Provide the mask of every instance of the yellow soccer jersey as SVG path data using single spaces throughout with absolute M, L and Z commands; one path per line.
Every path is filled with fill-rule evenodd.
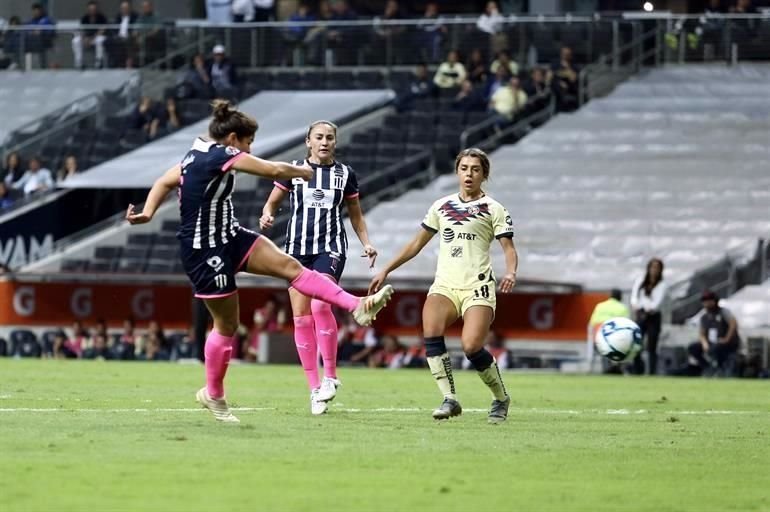
M 513 238 L 513 227 L 511 218 L 507 210 L 499 203 L 487 195 L 470 202 L 462 202 L 458 193 L 440 199 L 431 206 L 422 224 L 423 228 L 440 235 L 440 244 L 435 283 L 454 289 L 475 289 L 479 284 L 494 279 L 490 257 L 490 246 L 493 240 L 505 237 Z

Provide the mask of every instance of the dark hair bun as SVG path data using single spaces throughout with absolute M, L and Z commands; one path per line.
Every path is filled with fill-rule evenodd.
M 231 103 L 227 100 L 217 99 L 211 102 L 212 110 L 212 114 L 214 119 L 220 122 L 226 122 L 235 111 Z

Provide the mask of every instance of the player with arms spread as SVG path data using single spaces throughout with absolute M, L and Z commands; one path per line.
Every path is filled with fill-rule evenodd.
M 213 104 L 213 118 L 209 126 L 209 139 L 197 138 L 181 162 L 170 169 L 153 184 L 141 213 L 134 213 L 134 205 L 129 205 L 126 218 L 131 224 L 149 223 L 159 206 L 173 189 L 178 188 L 181 222 L 178 235 L 183 266 L 193 286 L 195 295 L 203 300 L 213 319 L 213 328 L 205 343 L 206 386 L 198 391 L 196 399 L 220 421 L 235 423 L 239 421 L 230 411 L 225 398 L 224 381 L 239 321 L 239 307 L 235 274 L 242 271 L 284 279 L 302 294 L 331 303 L 352 313 L 357 322 L 367 326 L 392 295 L 392 287 L 373 296 L 362 298 L 351 295 L 317 272 L 305 268 L 294 258 L 281 251 L 268 239 L 240 226 L 234 214 L 231 195 L 234 188 L 236 171 L 273 179 L 312 179 L 314 174 L 311 168 L 262 160 L 248 154 L 258 126 L 252 117 L 234 109 L 228 101 L 215 100 Z
M 493 240 L 498 239 L 505 253 L 506 272 L 500 283 L 500 290 L 505 293 L 510 292 L 515 285 L 518 260 L 513 240 L 512 220 L 505 208 L 482 191 L 481 184 L 489 178 L 491 162 L 481 149 L 471 148 L 458 153 L 455 166 L 459 182 L 459 192 L 439 199 L 430 208 L 417 235 L 370 283 L 370 292 L 380 289 L 389 274 L 417 255 L 437 232 L 441 237 L 437 269 L 434 282 L 429 291 L 423 310 L 423 330 L 429 367 L 444 397 L 443 404 L 433 412 L 434 419 L 444 419 L 461 414 L 462 408 L 456 397 L 451 365 L 444 339 L 445 330 L 461 317 L 464 323 L 461 339 L 463 350 L 483 381 L 490 389 L 494 397 L 488 417 L 489 423 L 502 423 L 507 417 L 510 401 L 494 358 L 483 346 L 494 317 L 496 302 L 496 280 L 492 270 L 489 251 Z
M 305 162 L 314 170 L 314 177 L 308 181 L 298 179 L 277 181 L 263 209 L 259 227 L 264 231 L 272 226 L 279 206 L 286 196 L 290 195 L 291 219 L 287 226 L 286 251 L 307 268 L 318 272 L 334 282 L 339 282 L 344 268 L 348 246 L 342 212 L 343 204 L 347 209 L 351 223 L 364 249 L 362 256 L 369 257 L 371 267 L 374 263 L 378 252 L 371 246 L 360 202 L 356 176 L 352 168 L 336 160 L 337 127 L 332 121 L 314 121 L 308 128 L 305 141 L 308 151 Z M 327 413 L 329 401 L 333 400 L 340 384 L 336 372 L 338 337 L 337 321 L 329 303 L 309 298 L 291 287 L 289 292 L 293 312 L 295 343 L 311 392 L 310 401 L 312 414 L 317 415 Z M 318 355 L 319 349 L 323 360 L 324 376 L 323 381 L 319 381 Z

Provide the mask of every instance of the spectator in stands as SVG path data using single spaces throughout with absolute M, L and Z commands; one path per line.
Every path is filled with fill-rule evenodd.
M 349 26 L 332 25 L 328 30 L 326 34 L 327 48 L 333 51 L 333 65 L 354 65 L 357 51 L 358 28 Z M 346 1 L 348 0 L 332 0 L 331 4 L 331 21 L 343 23 L 355 20 L 359 17 Z
M 176 100 L 172 97 L 168 97 L 165 101 L 163 109 L 159 119 L 159 131 L 160 135 L 167 135 L 177 130 L 182 127 L 183 123 L 182 117 L 178 110 Z
M 21 66 L 22 58 L 21 54 L 23 33 L 18 30 L 6 30 L 3 35 L 3 44 L 2 46 L 5 56 L 8 60 L 5 65 L 9 70 Z M 21 19 L 17 16 L 11 16 L 8 21 L 8 27 L 17 27 L 21 26 Z
M 466 80 L 461 83 L 460 89 L 452 103 L 452 109 L 462 112 L 480 111 L 485 109 L 485 103 L 478 90 L 476 90 L 470 80 Z
M 24 165 L 18 152 L 10 152 L 6 157 L 5 162 L 0 178 L 9 186 L 20 179 L 24 173 Z
M 135 324 L 133 319 L 129 318 L 124 321 L 123 326 L 123 331 L 120 336 L 119 339 L 120 342 L 135 346 L 139 338 L 136 334 L 135 329 Z
M 504 19 L 495 1 L 488 1 L 484 11 L 480 16 L 476 25 L 479 30 L 490 35 L 490 47 L 492 51 L 496 53 L 507 48 L 508 44 L 507 37 L 504 31 Z
M 81 321 L 77 320 L 73 322 L 71 335 L 67 339 L 63 346 L 63 350 L 66 357 L 70 357 L 71 354 L 78 358 L 82 356 L 84 349 L 88 347 L 90 343 L 88 332 L 83 326 Z
M 80 33 L 76 33 L 72 40 L 72 47 L 74 58 L 74 64 L 77 69 L 84 69 L 84 63 L 83 58 L 85 50 L 93 48 L 95 53 L 95 68 L 104 68 L 106 55 L 105 53 L 106 31 L 104 28 L 96 29 L 87 29 L 83 28 Z M 90 1 L 87 5 L 87 11 L 80 21 L 81 28 L 90 25 L 108 25 L 108 20 L 100 10 L 97 1 Z
M 232 3 L 230 7 L 232 16 L 232 21 L 237 23 L 246 22 L 254 22 L 254 4 L 253 0 L 232 0 Z M 223 20 L 217 22 L 228 22 L 231 20 Z M 216 3 L 221 5 L 221 1 Z M 207 8 L 207 14 L 210 12 Z
M 50 356 L 57 359 L 72 358 L 78 357 L 74 354 L 67 354 L 65 347 L 67 340 L 65 334 L 61 329 L 55 333 L 53 337 Z M 50 355 L 44 351 L 43 357 Z
M 309 64 L 316 65 L 323 65 L 323 52 L 326 50 L 325 45 L 326 35 L 328 31 L 328 27 L 327 23 L 331 21 L 332 17 L 332 11 L 328 0 L 321 0 L 318 4 L 318 13 L 314 20 L 319 22 L 307 31 L 303 41 L 307 52 L 307 59 Z
M 292 46 L 304 45 L 312 42 L 307 38 L 312 28 L 308 25 L 303 24 L 317 20 L 311 12 L 306 2 L 300 2 L 297 7 L 296 11 L 290 15 L 287 21 L 291 23 L 298 23 L 295 25 L 290 25 L 284 30 L 283 35 L 284 39 Z
M 237 97 L 238 78 L 235 64 L 226 56 L 225 47 L 220 44 L 216 44 L 212 51 L 212 58 L 208 65 L 207 69 L 215 95 L 217 98 L 233 99 Z
M 753 38 L 758 28 L 758 20 L 746 17 L 748 18 L 744 18 L 731 20 L 732 26 L 736 28 L 738 33 L 737 34 L 742 40 Z M 742 15 L 754 15 L 758 13 L 757 9 L 752 5 L 751 0 L 737 0 L 735 6 L 731 7 L 729 11 L 731 14 Z
M 630 299 L 631 308 L 634 314 L 635 320 L 642 332 L 643 337 L 646 337 L 646 349 L 648 356 L 648 374 L 653 375 L 657 374 L 657 346 L 661 330 L 662 316 L 661 312 L 667 297 L 667 284 L 663 277 L 664 264 L 659 258 L 653 258 L 648 261 L 644 276 L 639 277 L 633 284 Z M 644 374 L 645 367 L 641 353 L 634 359 L 633 370 L 635 374 Z
M 424 339 L 421 335 L 419 343 L 413 345 L 408 348 L 404 360 L 404 366 L 410 368 L 423 368 L 427 366 L 427 360 Z
M 508 85 L 500 88 L 492 95 L 489 106 L 491 110 L 495 112 L 501 118 L 498 127 L 509 123 L 513 120 L 515 115 L 526 106 L 528 98 L 526 94 L 521 87 L 520 82 L 517 76 L 512 76 L 509 80 Z
M 39 157 L 33 157 L 29 162 L 29 167 L 19 180 L 13 183 L 12 188 L 18 190 L 22 190 L 25 196 L 29 196 L 38 193 L 44 192 L 53 188 L 54 183 L 51 171 L 43 167 Z
M 711 290 L 705 290 L 701 296 L 704 312 L 700 319 L 699 340 L 688 347 L 688 353 L 698 364 L 700 372 L 705 371 L 712 368 L 726 376 L 733 376 L 735 371 L 735 355 L 739 350 L 741 341 L 739 336 L 737 320 L 730 310 L 719 305 L 719 296 Z
M 208 99 L 212 98 L 214 95 L 208 68 L 203 55 L 197 53 L 191 59 L 190 66 L 180 78 L 179 82 L 176 89 L 176 96 L 181 99 L 191 98 Z
M 395 336 L 387 335 L 382 337 L 382 347 L 378 350 L 370 355 L 368 362 L 368 366 L 372 368 L 382 368 L 397 369 L 405 366 L 405 358 L 407 353 L 406 349 Z
M 482 51 L 479 49 L 473 49 L 465 66 L 468 79 L 475 85 L 486 84 L 489 72 L 486 64 L 486 60 L 483 55 Z
M 511 75 L 506 67 L 499 66 L 494 73 L 494 76 L 487 86 L 486 99 L 491 100 L 495 93 L 501 88 L 507 87 L 510 81 Z
M 531 71 L 529 80 L 525 84 L 524 89 L 528 96 L 528 97 L 543 96 L 547 94 L 550 90 L 550 86 L 551 70 L 544 70 L 542 67 L 536 66 Z
M 415 69 L 412 79 L 406 90 L 399 95 L 395 102 L 396 109 L 400 112 L 410 109 L 412 107 L 414 100 L 421 98 L 426 98 L 432 96 L 435 89 L 434 85 L 429 76 L 426 64 L 419 64 Z
M 258 356 L 259 347 L 268 333 L 280 331 L 285 326 L 287 318 L 286 308 L 279 307 L 277 299 L 272 297 L 265 302 L 264 306 L 255 310 L 253 316 L 253 325 L 244 343 L 244 346 L 241 351 L 244 355 L 244 359 L 251 361 L 256 361 Z
M 417 26 L 418 34 L 418 47 L 422 49 L 423 57 L 429 62 L 434 63 L 438 61 L 441 55 L 441 49 L 444 38 L 448 32 L 447 28 L 443 23 L 439 13 L 439 2 L 431 1 L 426 4 L 424 15 Z
M 145 96 L 141 100 L 130 116 L 128 122 L 128 129 L 137 130 L 143 132 L 147 140 L 154 140 L 157 136 L 163 114 L 162 107 L 149 97 Z
M 558 64 L 554 66 L 553 73 L 555 78 L 553 82 L 556 95 L 558 109 L 561 111 L 572 111 L 576 109 L 578 104 L 578 71 L 573 62 L 573 53 L 571 47 L 563 46 L 560 51 L 560 59 Z
M 388 0 L 385 5 L 382 15 L 374 17 L 374 25 L 371 57 L 378 58 L 378 63 L 385 64 L 385 60 L 389 50 L 391 55 L 393 64 L 400 64 L 404 61 L 409 49 L 404 43 L 404 37 L 407 30 L 406 26 L 382 24 L 381 21 L 389 21 L 402 20 L 407 18 L 397 0 Z
M 511 59 L 509 52 L 506 50 L 502 50 L 497 52 L 495 60 L 490 64 L 490 70 L 493 74 L 497 74 L 498 69 L 504 68 L 509 76 L 518 76 L 519 68 L 518 63 Z
M 4 181 L 0 181 L 0 211 L 9 208 L 13 205 L 14 201 L 10 194 L 9 190 Z
M 137 355 L 137 359 L 148 361 L 166 361 L 170 359 L 170 352 L 163 347 L 163 342 L 159 337 L 157 332 L 149 332 L 145 343 L 142 352 Z
M 369 356 L 375 351 L 378 346 L 378 340 L 372 327 L 359 326 L 354 320 L 352 315 L 348 314 L 343 325 L 338 332 L 339 339 L 338 360 L 342 362 L 346 361 L 352 364 L 365 364 L 368 360 Z
M 275 0 L 252 0 L 254 4 L 254 22 L 266 22 L 276 20 L 276 9 Z
M 112 359 L 112 354 L 111 354 L 107 344 L 107 338 L 102 334 L 96 334 L 93 339 L 92 345 L 83 352 L 83 359 L 94 359 L 107 360 Z
M 61 182 L 68 179 L 72 177 L 79 172 L 79 168 L 78 164 L 77 159 L 74 155 L 68 155 L 65 159 L 62 167 L 57 173 L 57 181 Z
M 467 74 L 464 66 L 459 59 L 459 53 L 455 50 L 451 50 L 447 56 L 447 60 L 440 65 L 434 77 L 434 84 L 440 89 L 445 89 L 458 88 L 466 78 Z
M 137 13 L 132 10 L 131 2 L 124 0 L 119 4 L 119 12 L 116 17 L 114 23 L 119 26 L 114 36 L 110 41 L 110 46 L 111 50 L 114 55 L 114 61 L 121 67 L 131 68 L 133 65 L 134 54 L 136 45 L 136 37 L 130 26 L 137 24 L 138 17 Z
M 137 19 L 137 24 L 142 26 L 142 37 L 144 41 L 145 64 L 154 61 L 161 57 L 165 49 L 165 36 L 161 30 L 162 20 L 155 15 L 153 3 L 148 0 L 142 1 L 141 13 Z
M 170 351 L 171 347 L 170 344 L 170 340 L 166 336 L 164 331 L 159 322 L 155 320 L 149 321 L 146 337 L 148 340 L 152 338 L 157 339 L 160 344 L 161 348 L 165 350 Z
M 485 347 L 496 360 L 498 368 L 503 369 L 513 368 L 511 352 L 506 348 L 504 338 L 497 332 L 490 330 L 487 336 Z M 472 363 L 465 357 L 462 362 L 463 369 L 469 369 L 473 368 Z
M 38 29 L 25 33 L 24 48 L 27 53 L 35 53 L 39 54 L 40 68 L 48 68 L 47 53 L 53 46 L 53 42 L 55 38 L 54 22 L 47 14 L 43 6 L 39 3 L 35 3 L 31 5 L 32 17 L 25 25 L 39 27 Z

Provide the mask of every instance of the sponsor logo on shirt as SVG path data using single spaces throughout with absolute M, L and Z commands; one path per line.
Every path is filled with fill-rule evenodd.
M 463 247 L 459 246 L 454 246 L 453 248 L 452 246 L 450 253 L 451 257 L 455 258 L 459 258 L 462 257 L 463 253 Z
M 443 240 L 447 243 L 449 243 L 453 241 L 455 236 L 454 231 L 450 228 L 444 228 L 442 232 L 442 236 Z

